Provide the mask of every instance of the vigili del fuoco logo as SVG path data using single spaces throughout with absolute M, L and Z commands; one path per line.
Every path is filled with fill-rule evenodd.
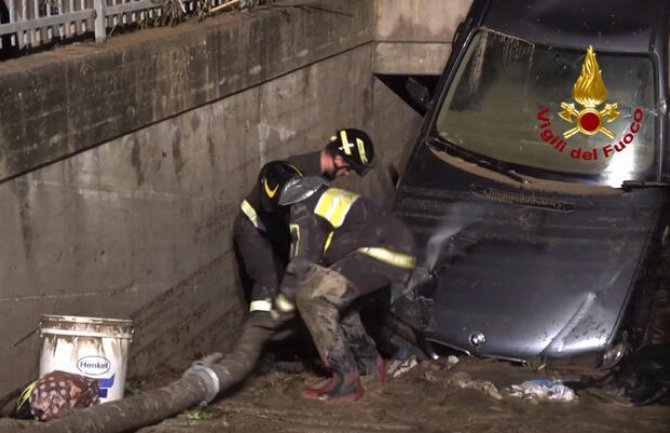
M 567 149 L 568 143 L 564 141 L 577 134 L 583 134 L 589 136 L 601 135 L 610 139 L 615 139 L 615 133 L 605 126 L 620 117 L 618 102 L 607 102 L 608 91 L 602 78 L 602 72 L 597 62 L 595 53 L 591 44 L 587 50 L 581 72 L 573 87 L 572 95 L 574 102 L 561 102 L 561 110 L 557 115 L 571 126 L 560 135 L 553 132 L 548 108 L 542 108 L 537 114 L 537 118 L 540 122 L 540 138 L 562 153 Z M 617 153 L 625 150 L 627 145 L 632 143 L 635 135 L 639 132 L 644 112 L 638 107 L 633 110 L 633 120 L 622 138 L 616 143 L 611 143 L 598 147 L 588 148 L 574 147 L 569 150 L 568 154 L 572 159 L 595 160 L 602 158 L 608 158 Z

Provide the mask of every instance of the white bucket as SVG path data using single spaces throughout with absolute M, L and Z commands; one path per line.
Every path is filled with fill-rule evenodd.
M 40 361 L 39 378 L 52 371 L 59 370 L 82 375 L 99 380 L 101 403 L 123 398 L 127 367 L 128 347 L 133 337 L 133 322 L 129 320 L 43 314 L 40 321 L 40 334 L 43 339 Z

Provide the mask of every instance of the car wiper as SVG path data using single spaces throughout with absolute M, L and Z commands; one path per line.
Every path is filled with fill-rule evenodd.
M 469 152 L 463 150 L 451 143 L 441 138 L 435 137 L 430 137 L 425 140 L 429 146 L 439 151 L 455 154 L 458 157 L 470 162 L 474 163 L 479 166 L 503 175 L 521 184 L 527 184 L 528 180 L 519 175 L 510 168 L 503 162 L 481 158 Z
M 625 191 L 630 191 L 634 189 L 659 188 L 665 188 L 670 187 L 670 183 L 667 182 L 651 181 L 627 180 L 622 182 L 621 188 Z

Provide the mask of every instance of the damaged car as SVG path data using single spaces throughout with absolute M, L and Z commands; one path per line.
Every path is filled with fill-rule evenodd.
M 424 248 L 421 282 L 396 303 L 395 313 L 433 347 L 444 346 L 470 354 L 526 362 L 537 360 L 610 366 L 647 338 L 649 319 L 659 282 L 659 266 L 668 237 L 670 161 L 668 109 L 668 58 L 670 6 L 666 1 L 476 0 L 454 36 L 453 49 L 432 97 L 415 81 L 408 89 L 418 103 L 428 100 L 423 125 L 397 185 L 394 210 L 410 226 Z

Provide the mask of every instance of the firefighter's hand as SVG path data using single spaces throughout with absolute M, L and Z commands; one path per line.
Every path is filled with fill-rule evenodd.
M 418 295 L 420 287 L 434 279 L 435 277 L 434 273 L 430 270 L 422 266 L 418 266 L 414 268 L 408 281 L 403 283 L 396 283 L 391 286 L 391 295 L 392 303 L 403 297 L 413 301 Z
M 280 293 L 274 300 L 274 310 L 278 312 L 283 313 L 293 312 L 295 309 L 295 303 L 288 298 L 284 293 Z
M 421 266 L 416 266 L 412 273 L 408 286 L 411 288 L 415 288 L 420 286 L 426 283 L 434 278 L 435 274 L 429 269 L 425 267 Z
M 295 302 L 289 299 L 284 293 L 280 293 L 275 299 L 273 303 L 273 307 L 271 313 L 274 319 L 279 323 L 283 323 L 295 317 L 296 309 Z

